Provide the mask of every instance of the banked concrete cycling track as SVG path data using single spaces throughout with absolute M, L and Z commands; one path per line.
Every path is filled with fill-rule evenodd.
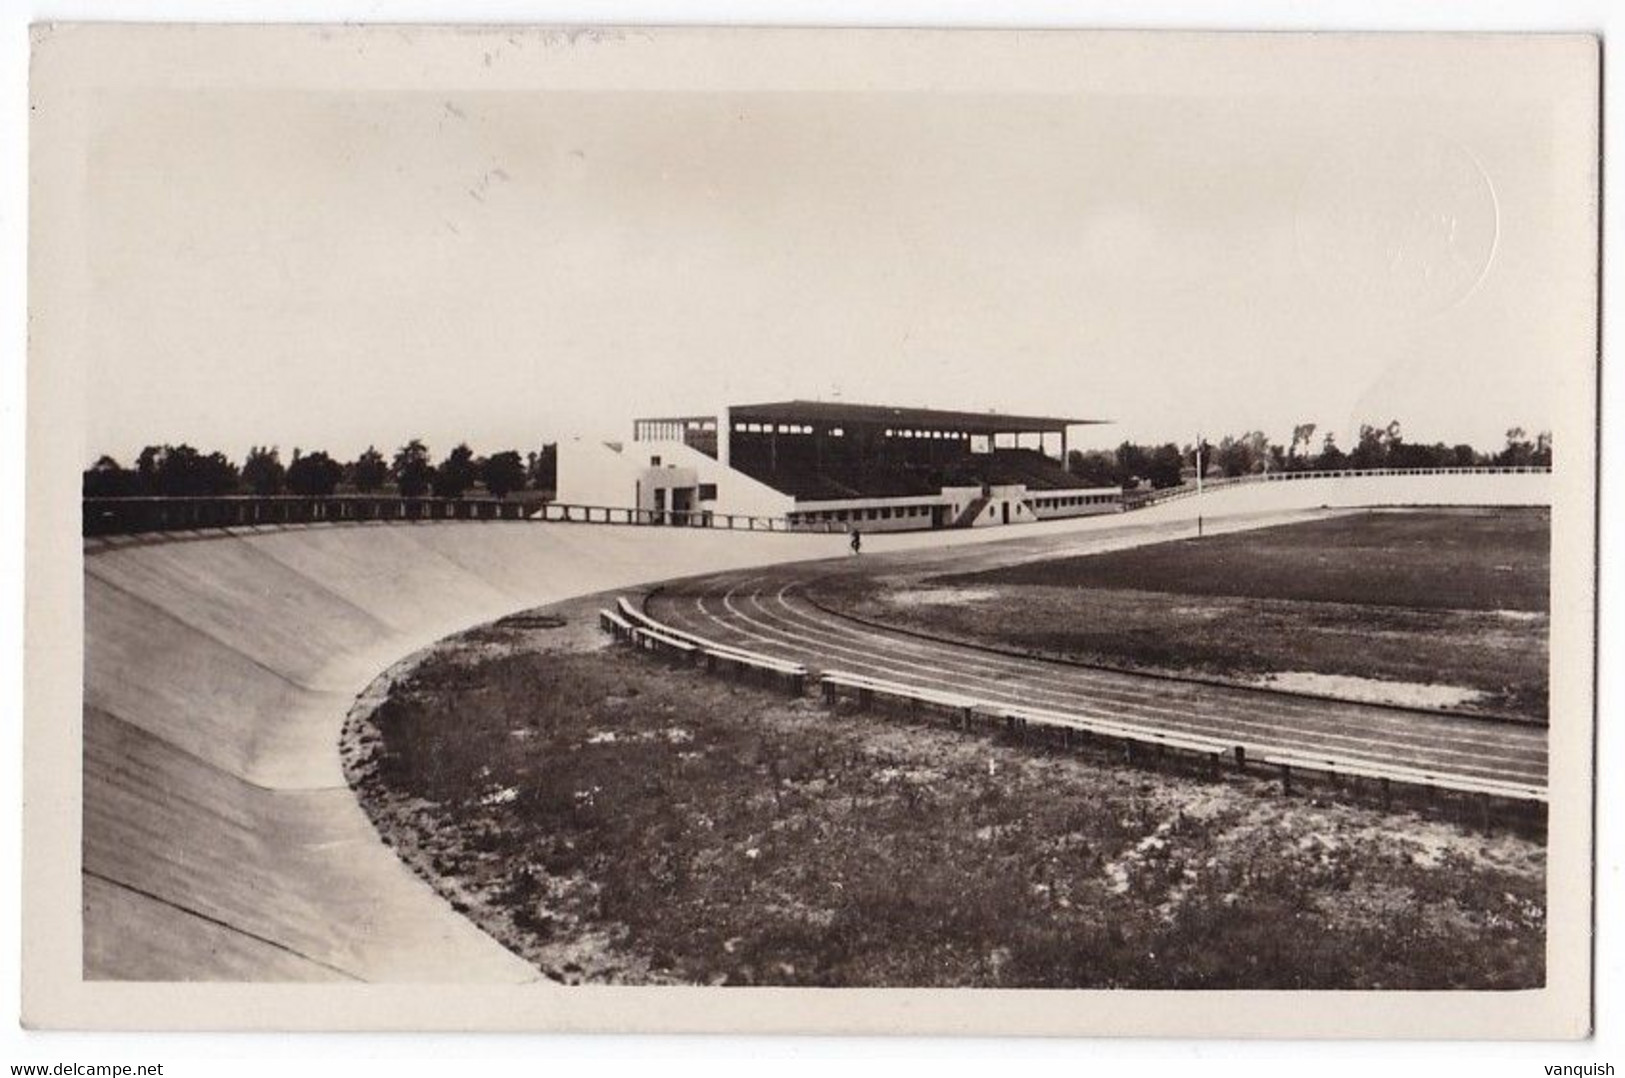
M 84 976 L 90 980 L 525 982 L 540 976 L 453 910 L 384 846 L 343 780 L 339 755 L 340 727 L 355 698 L 392 663 L 445 635 L 512 612 L 576 596 L 678 578 L 840 556 L 843 537 L 530 522 L 449 522 L 285 527 L 86 541 L 83 802 Z M 1186 534 L 1198 508 L 1215 529 L 1251 527 L 1289 520 L 1318 507 L 1469 504 L 1550 504 L 1549 474 L 1356 477 L 1234 486 L 1125 515 L 972 531 L 873 535 L 866 553 L 1068 535 L 1071 550 L 1127 545 Z

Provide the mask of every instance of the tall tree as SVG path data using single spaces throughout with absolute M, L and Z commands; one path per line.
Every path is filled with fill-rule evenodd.
M 497 499 L 504 499 L 509 492 L 523 489 L 526 478 L 525 464 L 517 451 L 510 450 L 493 454 L 485 460 L 481 469 L 481 476 L 488 492 Z
M 476 474 L 473 452 L 466 443 L 461 443 L 453 449 L 435 470 L 432 481 L 435 496 L 445 498 L 460 498 L 474 485 Z
M 1530 441 L 1523 427 L 1513 427 L 1507 431 L 1505 448 L 1496 457 L 1496 463 L 1503 466 L 1529 466 L 1532 462 L 1536 446 Z
M 1248 475 L 1254 470 L 1258 460 L 1251 437 L 1247 434 L 1239 438 L 1227 436 L 1221 439 L 1216 451 L 1216 460 L 1225 476 L 1232 477 Z
M 428 450 L 421 440 L 415 438 L 398 450 L 394 457 L 391 470 L 401 496 L 408 498 L 420 497 L 428 490 L 434 474 Z
M 1145 447 L 1126 441 L 1119 445 L 1115 453 L 1119 483 L 1126 488 L 1134 488 L 1140 480 L 1147 477 L 1150 465 L 1150 453 Z
M 251 448 L 242 468 L 242 480 L 251 493 L 262 496 L 276 495 L 282 491 L 285 477 L 285 470 L 279 458 L 279 451 L 275 446 L 267 447 L 256 446 Z
M 1310 455 L 1311 442 L 1317 427 L 1316 423 L 1309 422 L 1295 425 L 1290 446 L 1287 453 L 1289 467 L 1298 468 L 1304 467 Z
M 360 455 L 351 467 L 352 481 L 356 489 L 364 493 L 371 493 L 382 487 L 389 477 L 390 469 L 381 453 L 373 446 L 369 445 L 368 449 Z
M 1348 466 L 1357 469 L 1373 469 L 1385 467 L 1388 459 L 1389 441 L 1388 430 L 1362 423 L 1355 447 L 1348 455 Z
M 160 490 L 158 474 L 160 465 L 168 447 L 155 445 L 147 445 L 138 456 L 135 469 L 137 487 L 141 493 L 151 495 L 159 494 Z
M 287 469 L 287 485 L 293 493 L 303 496 L 331 496 L 343 474 L 343 467 L 325 452 L 319 451 L 306 455 L 301 455 L 299 450 L 295 449 L 294 456 Z
M 1119 486 L 1116 458 L 1110 453 L 1102 451 L 1086 451 L 1073 449 L 1068 452 L 1067 468 L 1069 472 L 1076 477 L 1095 486 L 1102 487 Z
M 1218 467 L 1215 448 L 1211 441 L 1204 436 L 1188 450 L 1187 459 L 1191 467 L 1193 476 L 1199 467 L 1204 478 L 1215 471 Z
M 219 451 L 205 455 L 185 443 L 176 446 L 166 445 L 145 447 L 138 459 L 138 478 L 143 492 L 175 497 L 217 496 L 236 493 L 240 477 L 235 466 Z
M 138 494 L 137 476 L 134 472 L 124 469 L 112 456 L 102 455 L 90 468 L 85 470 L 82 477 L 82 496 L 89 498 L 104 497 L 125 497 Z
M 1335 432 L 1328 431 L 1325 435 L 1321 452 L 1315 462 L 1316 469 L 1326 471 L 1337 471 L 1348 467 L 1347 455 L 1336 445 Z
M 557 443 L 548 443 L 543 445 L 541 451 L 527 454 L 527 479 L 530 487 L 535 490 L 551 492 L 557 490 Z
M 1549 430 L 1537 434 L 1535 444 L 1530 463 L 1535 466 L 1550 467 L 1553 461 L 1552 442 L 1552 434 Z
M 1155 489 L 1164 489 L 1179 486 L 1182 482 L 1182 473 L 1184 457 L 1179 447 L 1171 442 L 1156 447 L 1150 454 L 1147 465 L 1146 477 Z

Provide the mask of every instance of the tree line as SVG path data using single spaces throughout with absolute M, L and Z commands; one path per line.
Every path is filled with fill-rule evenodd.
M 303 452 L 296 447 L 285 464 L 276 446 L 253 446 L 239 466 L 218 450 L 206 454 L 187 444 L 147 446 L 129 469 L 105 454 L 83 473 L 83 497 L 273 495 L 327 496 L 344 493 L 455 498 L 482 494 L 498 499 L 528 491 L 545 496 L 556 490 L 557 448 L 553 442 L 525 454 L 510 449 L 478 457 L 466 442 L 458 445 L 436 464 L 427 445 L 415 438 L 387 458 L 373 445 L 351 462 L 337 460 L 324 451 Z
M 1549 431 L 1531 435 L 1519 426 L 1507 431 L 1505 446 L 1493 452 L 1479 450 L 1468 444 L 1408 442 L 1397 419 L 1384 426 L 1362 424 L 1355 446 L 1346 451 L 1336 444 L 1335 434 L 1326 431 L 1316 448 L 1316 423 L 1297 424 L 1287 445 L 1272 441 L 1264 432 L 1254 431 L 1196 444 L 1143 445 L 1125 441 L 1114 451 L 1069 451 L 1066 467 L 1076 476 L 1102 486 L 1169 488 L 1195 479 L 1199 448 L 1204 478 L 1225 478 L 1272 472 L 1386 469 L 1416 470 L 1446 467 L 1504 466 L 1551 466 L 1552 437 Z
M 436 463 L 424 442 L 414 438 L 387 457 L 372 445 L 353 461 L 341 462 L 323 451 L 303 452 L 296 447 L 285 464 L 276 446 L 253 446 L 239 466 L 218 450 L 205 454 L 188 444 L 147 446 L 129 469 L 105 454 L 83 473 L 84 497 L 271 495 L 327 496 L 342 493 L 459 498 L 480 494 L 499 499 L 529 491 L 544 497 L 556 489 L 557 443 L 523 454 L 513 449 L 477 456 L 465 441 Z M 1358 469 L 1420 469 L 1481 466 L 1550 466 L 1553 457 L 1551 432 L 1527 433 L 1521 426 L 1509 429 L 1504 446 L 1491 453 L 1466 445 L 1407 441 L 1397 420 L 1383 426 L 1362 424 L 1355 445 L 1345 452 L 1328 431 L 1315 446 L 1316 423 L 1297 424 L 1285 446 L 1258 430 L 1201 443 L 1200 454 L 1205 478 L 1234 477 L 1268 472 Z M 1073 474 L 1096 485 L 1163 489 L 1194 480 L 1198 455 L 1196 444 L 1141 444 L 1125 441 L 1114 451 L 1070 450 L 1066 465 Z

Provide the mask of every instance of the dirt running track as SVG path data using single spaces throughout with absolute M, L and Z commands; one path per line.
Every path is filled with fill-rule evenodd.
M 86 542 L 84 567 L 83 972 L 86 980 L 317 980 L 522 982 L 537 974 L 452 910 L 381 843 L 341 777 L 337 738 L 355 696 L 394 662 L 445 635 L 508 613 L 579 595 L 702 574 L 827 558 L 845 548 L 841 536 L 735 534 L 666 529 L 511 522 L 300 527 Z M 1546 504 L 1549 476 L 1505 475 L 1361 478 L 1246 486 L 1207 495 L 1199 506 L 1214 527 L 1245 526 L 1292 518 L 1307 506 L 1379 504 Z M 1194 516 L 1198 503 L 1188 499 L 1132 515 L 969 532 L 874 536 L 866 551 L 957 548 L 1017 536 L 1010 549 L 1068 538 L 1121 545 L 1174 534 Z M 868 659 L 897 668 L 920 658 L 900 641 L 874 641 L 814 616 L 777 586 L 738 589 L 715 609 L 741 633 L 790 634 L 853 667 L 860 657 L 835 650 L 860 643 Z M 1408 742 L 1384 733 L 1384 743 L 1422 754 L 1452 753 L 1465 766 L 1541 771 L 1539 745 L 1503 759 L 1492 748 L 1441 728 Z M 1149 711 L 1178 696 L 1171 687 L 1152 694 L 1100 679 L 1045 670 L 1044 692 L 1124 692 Z M 1342 711 L 1308 734 L 1360 739 L 1376 717 Z M 1302 708 L 1253 707 L 1250 722 L 1310 723 Z M 999 661 L 954 659 L 991 686 L 1007 675 Z M 689 616 L 710 621 L 711 600 Z M 1039 672 L 1017 667 L 1008 674 L 1036 679 Z M 72 714 L 36 718 L 72 725 Z
M 1440 774 L 1546 786 L 1547 777 L 1546 729 L 1427 712 L 1316 699 L 1269 691 L 1198 684 L 1007 655 L 886 630 L 829 612 L 807 601 L 806 592 L 822 575 L 862 571 L 858 566 L 826 563 L 715 577 L 660 589 L 648 604 L 651 616 L 701 636 L 805 664 L 815 670 L 841 670 L 923 688 L 959 693 L 990 702 L 1093 714 L 1178 733 L 1198 734 L 1243 747 L 1255 758 L 1273 750 L 1337 756 L 1362 762 L 1407 766 Z

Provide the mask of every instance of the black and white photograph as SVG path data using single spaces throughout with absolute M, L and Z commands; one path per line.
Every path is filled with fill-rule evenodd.
M 1097 33 L 1058 31 L 55 25 L 34 28 L 31 98 L 29 701 L 25 828 L 25 1022 L 93 1028 L 490 1029 L 1576 1038 L 1590 1029 L 1596 537 L 1600 42 L 1589 35 Z

